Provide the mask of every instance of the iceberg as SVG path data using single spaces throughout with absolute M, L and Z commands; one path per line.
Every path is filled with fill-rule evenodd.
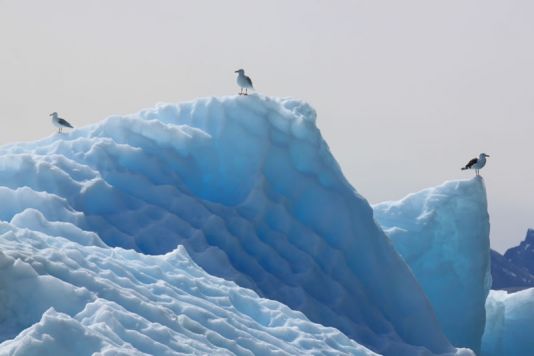
M 482 346 L 482 355 L 487 356 L 499 356 L 503 355 L 526 356 L 532 355 L 534 348 L 534 288 L 530 288 L 516 293 L 509 293 L 505 291 L 491 291 L 487 299 L 486 305 L 487 315 L 486 329 L 484 335 Z
M 464 337 L 449 330 L 453 323 L 444 322 L 441 306 L 447 306 L 446 298 L 428 293 L 437 314 L 408 267 L 374 219 L 371 206 L 347 181 L 316 126 L 316 112 L 307 104 L 297 100 L 250 95 L 245 97 L 214 97 L 178 104 L 161 104 L 133 115 L 113 116 L 97 124 L 37 141 L 0 147 L 0 194 L 11 202 L 0 207 L 0 217 L 4 224 L 0 243 L 3 265 L 11 271 L 7 275 L 27 274 L 28 285 L 9 276 L 1 290 L 17 285 L 4 310 L 18 315 L 0 319 L 12 320 L 1 346 L 4 350 L 50 343 L 47 334 L 64 341 L 78 336 L 101 350 L 122 346 L 148 353 L 166 349 L 170 343 L 189 345 L 194 352 L 209 353 L 215 349 L 195 348 L 195 340 L 236 353 L 265 345 L 271 351 L 295 345 L 287 354 L 304 354 L 303 350 L 344 349 L 370 352 L 333 331 L 308 321 L 335 328 L 374 352 L 389 355 L 439 354 L 471 354 L 468 350 L 455 349 L 443 332 L 440 322 L 455 343 L 476 345 L 484 315 L 477 304 L 488 281 L 477 280 L 488 266 L 483 253 L 457 258 L 465 268 L 473 268 L 470 279 L 464 281 L 446 254 L 441 260 L 448 288 L 460 284 L 469 290 L 468 298 L 457 298 L 462 311 L 469 315 L 460 319 L 473 327 Z M 487 242 L 481 233 L 477 239 L 456 237 L 448 252 L 464 247 L 469 251 Z M 28 291 L 50 284 L 63 291 L 59 297 L 51 291 L 38 303 Z M 479 180 L 460 184 L 465 192 L 481 198 L 483 187 Z M 303 327 L 284 327 L 278 331 L 261 328 L 282 325 L 289 319 Z M 461 203 L 478 211 L 480 202 L 460 199 Z M 234 318 L 245 320 L 234 332 L 228 325 Z M 73 335 L 61 333 L 57 325 L 71 325 Z M 480 209 L 479 223 L 482 230 L 488 219 Z M 262 337 L 254 342 L 246 330 Z M 189 302 L 189 294 L 199 299 Z M 274 300 L 289 306 L 287 310 Z M 237 286 L 216 277 L 235 282 Z
M 375 218 L 384 229 L 401 255 L 408 264 L 427 295 L 435 311 L 439 322 L 452 344 L 458 347 L 467 347 L 479 353 L 485 325 L 485 301 L 491 285 L 489 235 L 489 219 L 484 181 L 480 176 L 469 180 L 453 181 L 409 195 L 400 201 L 380 203 L 374 206 Z
M 151 256 L 126 249 L 79 243 L 80 232 L 72 241 L 62 235 L 70 237 L 73 227 L 66 223 L 46 228 L 49 233 L 17 227 L 5 222 L 0 224 L 0 355 L 90 355 L 96 353 L 108 355 L 165 355 L 188 354 L 247 355 L 270 354 L 296 355 L 309 354 L 327 354 L 376 355 L 336 330 L 310 322 L 302 313 L 291 310 L 281 303 L 261 298 L 254 292 L 208 274 L 194 263 L 182 246 L 165 255 Z M 16 215 L 16 221 L 32 223 L 40 213 L 31 208 Z

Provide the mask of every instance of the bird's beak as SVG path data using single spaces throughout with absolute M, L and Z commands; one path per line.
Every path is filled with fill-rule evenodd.
M 234 73 L 238 73 L 237 69 L 235 72 L 234 70 Z
M 49 114 L 49 116 L 53 116 L 53 114 Z
M 486 154 L 486 157 L 490 157 L 490 155 Z

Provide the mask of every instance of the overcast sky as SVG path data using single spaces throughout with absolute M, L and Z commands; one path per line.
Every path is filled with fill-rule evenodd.
M 55 132 L 47 115 L 55 110 L 77 127 L 92 123 L 114 114 L 131 113 L 159 102 L 177 102 L 203 96 L 236 94 L 234 70 L 244 67 L 262 95 L 301 97 L 318 110 L 318 125 L 349 180 L 371 203 L 399 199 L 408 193 L 439 184 L 447 180 L 472 177 L 472 172 L 461 172 L 459 168 L 482 151 L 491 155 L 482 173 L 487 183 L 493 248 L 502 251 L 522 240 L 528 227 L 534 227 L 534 47 L 534 0 L 455 0 L 325 1 L 302 0 L 257 2 L 253 1 L 99 0 L 84 1 L 62 0 L 0 0 L 0 144 L 43 137 Z

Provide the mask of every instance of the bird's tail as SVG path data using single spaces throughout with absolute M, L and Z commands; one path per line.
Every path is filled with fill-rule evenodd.
M 466 167 L 462 167 L 461 170 L 466 170 L 469 168 Z

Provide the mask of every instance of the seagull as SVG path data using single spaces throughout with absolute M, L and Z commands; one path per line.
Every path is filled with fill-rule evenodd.
M 250 77 L 246 76 L 243 69 L 238 69 L 240 70 L 235 71 L 235 73 L 238 73 L 237 82 L 241 89 L 239 95 L 248 95 L 247 89 L 250 88 L 250 89 L 254 89 Z M 243 89 L 245 89 L 245 93 L 243 93 Z
M 484 153 L 480 153 L 479 157 L 471 159 L 465 166 L 461 168 L 461 170 L 474 169 L 475 169 L 476 175 L 479 176 L 479 170 L 481 169 L 485 166 L 486 162 L 486 157 L 490 157 L 490 156 Z
M 58 116 L 57 112 L 54 112 L 48 116 L 51 116 L 52 118 L 52 122 L 54 125 L 54 126 L 58 127 L 58 133 L 62 133 L 62 129 L 66 127 L 71 128 L 73 128 L 73 126 L 68 122 L 64 119 L 59 117 Z

